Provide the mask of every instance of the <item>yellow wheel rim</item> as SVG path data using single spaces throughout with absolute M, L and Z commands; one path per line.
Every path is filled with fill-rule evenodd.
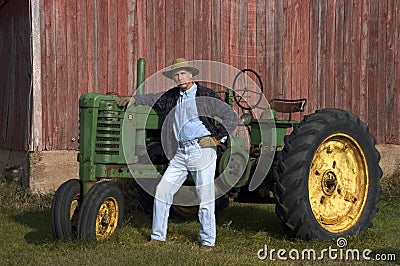
M 79 208 L 81 201 L 81 195 L 76 195 L 73 199 L 71 203 L 70 209 L 70 213 L 69 217 L 70 217 L 71 226 L 74 228 L 76 228 L 77 224 L 77 220 L 78 216 Z
M 106 238 L 112 235 L 115 231 L 117 227 L 119 215 L 119 206 L 117 200 L 113 197 L 109 197 L 104 201 L 100 207 L 97 215 L 96 224 L 96 239 L 101 240 Z
M 72 221 L 75 216 L 76 212 L 77 209 L 80 203 L 80 200 L 78 196 L 74 198 L 71 203 L 70 210 L 70 220 Z
M 347 231 L 357 223 L 365 206 L 366 200 L 368 195 L 369 175 L 366 159 L 363 151 L 357 141 L 347 134 L 339 133 L 330 136 L 325 139 L 315 152 L 310 169 L 308 184 L 310 205 L 314 216 L 320 225 L 326 230 L 332 233 L 341 233 Z

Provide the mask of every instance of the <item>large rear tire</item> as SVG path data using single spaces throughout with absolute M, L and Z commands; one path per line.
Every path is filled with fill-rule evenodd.
M 52 201 L 51 211 L 53 236 L 57 239 L 62 240 L 68 240 L 72 239 L 76 237 L 77 229 L 77 225 L 78 215 L 82 200 L 81 189 L 80 181 L 76 179 L 71 179 L 62 184 L 57 190 Z
M 309 240 L 315 238 L 323 240 L 359 233 L 372 226 L 372 220 L 378 209 L 378 201 L 381 193 L 380 180 L 382 173 L 379 163 L 380 156 L 375 147 L 375 142 L 367 127 L 358 117 L 344 110 L 332 109 L 324 109 L 306 117 L 299 124 L 294 126 L 293 132 L 285 138 L 285 145 L 283 150 L 277 154 L 278 166 L 273 170 L 275 180 L 274 193 L 277 201 L 276 206 L 276 213 L 281 220 L 287 233 L 291 237 Z
M 113 235 L 117 230 L 121 228 L 124 214 L 124 199 L 120 188 L 114 182 L 104 181 L 95 184 L 89 191 L 84 198 L 81 209 L 80 210 L 78 224 L 78 234 L 81 239 L 88 240 L 103 240 Z

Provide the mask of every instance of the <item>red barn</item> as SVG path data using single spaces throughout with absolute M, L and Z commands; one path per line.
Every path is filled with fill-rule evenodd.
M 93 91 L 104 93 L 111 89 L 125 95 L 133 93 L 136 76 L 136 59 L 146 58 L 148 76 L 167 66 L 177 57 L 218 61 L 240 68 L 252 68 L 261 74 L 265 85 L 267 98 L 308 98 L 307 114 L 326 107 L 342 108 L 353 112 L 366 122 L 379 144 L 400 144 L 400 106 L 399 102 L 400 88 L 400 8 L 396 0 L 375 1 L 371 0 L 302 1 L 298 0 L 215 0 L 211 1 L 189 0 L 116 0 L 0 0 L 0 160 L 0 170 L 30 176 L 41 186 L 56 187 L 45 175 L 59 169 L 67 179 L 76 176 L 76 159 L 78 131 L 78 99 L 81 94 Z M 60 167 L 53 167 L 57 162 L 64 162 Z M 24 170 L 29 162 L 32 168 L 28 171 Z

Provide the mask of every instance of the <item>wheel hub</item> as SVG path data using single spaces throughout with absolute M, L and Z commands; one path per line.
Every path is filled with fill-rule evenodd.
M 110 222 L 110 217 L 106 214 L 102 217 L 101 224 L 103 226 L 107 226 Z
M 331 196 L 336 191 L 337 185 L 338 183 L 337 178 L 334 172 L 329 170 L 330 171 L 326 171 L 322 179 L 322 181 L 321 183 L 323 192 L 328 196 Z

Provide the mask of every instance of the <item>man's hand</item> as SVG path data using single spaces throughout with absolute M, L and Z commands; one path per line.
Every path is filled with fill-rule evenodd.
M 215 137 L 207 136 L 199 139 L 199 143 L 200 147 L 204 148 L 215 147 L 216 147 L 221 144 L 220 140 L 216 139 Z
M 122 96 L 115 100 L 115 103 L 120 107 L 129 106 L 135 103 L 135 98 L 130 96 Z

